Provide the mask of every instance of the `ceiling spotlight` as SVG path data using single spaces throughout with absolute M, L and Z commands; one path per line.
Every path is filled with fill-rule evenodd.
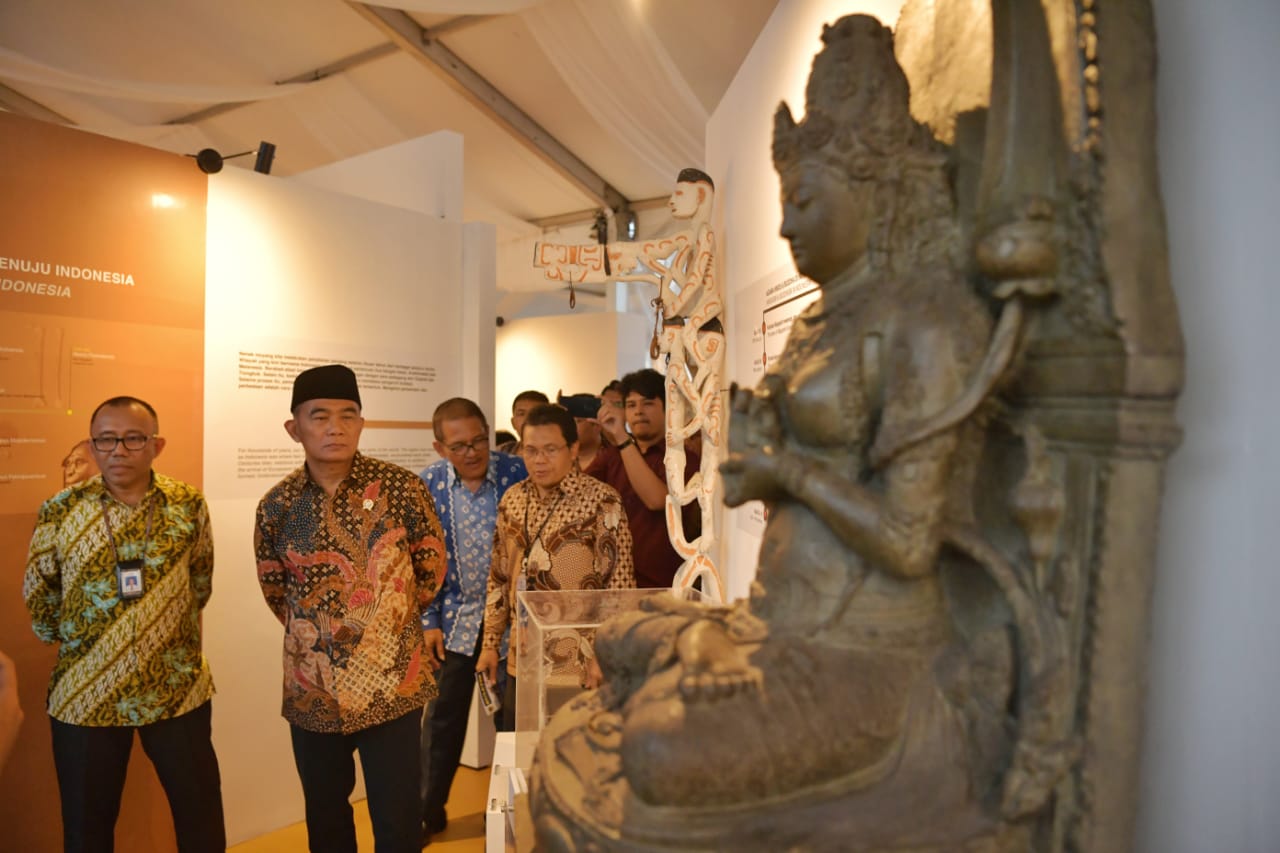
M 255 163 L 254 171 L 263 174 L 269 174 L 272 166 L 276 148 L 274 144 L 265 141 L 261 141 L 259 146 Z
M 232 159 L 253 154 L 257 154 L 254 171 L 264 174 L 269 174 L 271 169 L 276 149 L 274 144 L 262 141 L 257 149 L 224 156 L 215 149 L 211 148 L 202 149 L 196 155 L 186 155 L 193 157 L 201 171 L 206 174 L 215 174 L 221 171 L 225 160 Z

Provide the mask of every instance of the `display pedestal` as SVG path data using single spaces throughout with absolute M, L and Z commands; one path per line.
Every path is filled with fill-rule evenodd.
M 492 766 L 488 791 L 485 806 L 485 853 L 507 853 L 515 850 L 514 838 L 509 827 L 508 815 L 511 811 L 509 774 L 515 763 L 516 747 L 515 733 L 510 732 L 496 734 L 493 745 Z
M 519 853 L 524 853 L 535 850 L 536 838 L 528 794 L 524 793 L 515 797 L 513 804 L 515 850 Z

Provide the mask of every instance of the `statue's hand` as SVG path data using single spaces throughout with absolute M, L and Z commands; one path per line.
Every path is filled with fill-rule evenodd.
M 781 478 L 784 460 L 770 445 L 754 450 L 731 454 L 720 466 L 726 505 L 734 507 L 752 500 L 776 500 L 785 496 Z
M 784 441 L 781 415 L 777 403 L 779 392 L 777 377 L 766 376 L 754 391 L 742 389 L 735 384 L 731 389 L 728 449 L 731 454 L 749 452 L 765 446 L 780 447 Z

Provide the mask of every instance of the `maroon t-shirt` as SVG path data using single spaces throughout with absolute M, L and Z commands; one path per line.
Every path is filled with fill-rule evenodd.
M 584 472 L 614 487 L 621 495 L 633 541 L 633 561 L 637 586 L 653 588 L 670 586 L 682 560 L 671 545 L 666 524 L 665 509 L 649 510 L 632 487 L 619 451 L 614 446 L 603 446 Z M 656 476 L 665 482 L 665 441 L 659 441 L 643 454 L 645 461 Z M 682 508 L 685 539 L 695 538 L 700 532 L 701 512 L 696 501 Z M 700 456 L 691 450 L 686 450 L 685 480 L 700 468 Z

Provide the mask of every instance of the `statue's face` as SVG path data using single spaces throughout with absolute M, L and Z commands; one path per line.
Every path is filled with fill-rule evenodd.
M 668 202 L 668 206 L 674 219 L 687 219 L 693 217 L 704 199 L 707 189 L 704 185 L 690 182 L 682 182 L 677 184 Z
M 865 252 L 870 225 L 872 185 L 864 181 L 853 181 L 839 170 L 820 162 L 805 160 L 781 175 L 783 218 L 780 235 L 789 242 L 797 271 L 818 283 L 828 282 L 858 261 Z

